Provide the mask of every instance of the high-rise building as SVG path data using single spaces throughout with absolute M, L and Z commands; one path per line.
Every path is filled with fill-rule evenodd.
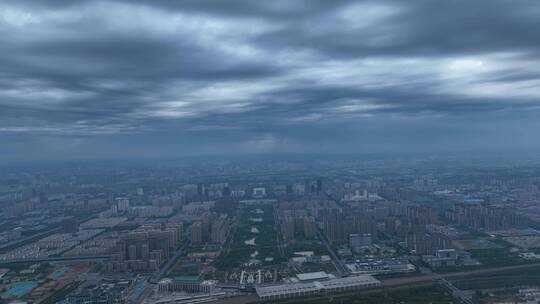
M 143 232 L 133 232 L 128 235 L 125 239 L 121 240 L 120 245 L 120 253 L 123 260 L 133 261 L 138 260 L 144 260 L 148 255 L 149 247 L 149 243 L 148 234 Z
M 156 250 L 161 252 L 164 258 L 169 258 L 170 254 L 170 248 L 175 246 L 169 242 L 174 236 L 170 231 L 150 230 L 148 232 L 149 242 L 149 246 L 151 250 Z
M 231 188 L 229 186 L 225 186 L 222 191 L 222 195 L 225 197 L 230 197 L 232 193 Z
M 297 183 L 293 185 L 293 194 L 298 195 L 305 195 L 306 188 L 305 184 L 301 183 Z
M 281 227 L 282 233 L 284 238 L 288 241 L 293 240 L 295 235 L 295 221 L 293 217 L 291 216 L 285 216 L 282 220 Z
M 311 216 L 308 216 L 303 218 L 303 229 L 304 235 L 306 239 L 313 239 L 316 235 L 317 231 L 315 219 Z
M 197 185 L 197 192 L 199 200 L 202 201 L 206 198 L 206 192 L 205 185 L 201 183 L 200 183 L 198 184 Z
M 124 197 L 118 197 L 120 198 L 116 198 L 116 201 L 117 211 L 121 213 L 127 211 L 129 208 L 129 199 Z
M 176 223 L 170 222 L 172 223 L 168 223 L 165 225 L 165 229 L 174 229 L 176 232 L 176 243 L 178 243 L 182 241 L 183 239 L 183 224 L 181 223 Z
M 74 233 L 78 232 L 79 228 L 79 224 L 77 219 L 74 217 L 70 217 L 68 218 L 67 218 L 62 221 L 62 232 L 67 233 Z
M 191 227 L 191 242 L 194 244 L 200 244 L 204 241 L 203 240 L 202 223 L 199 221 L 197 221 L 193 223 Z
M 286 187 L 286 194 L 289 195 L 293 194 L 293 185 L 287 184 Z
M 211 225 L 211 230 L 210 241 L 213 243 L 219 243 L 221 244 L 225 242 L 229 231 L 229 221 L 227 216 L 226 215 L 222 215 L 213 221 Z
M 344 232 L 345 226 L 343 221 L 344 219 L 343 214 L 341 209 L 337 208 L 330 209 L 324 209 L 320 211 L 320 215 L 322 220 L 323 226 L 323 231 L 328 240 L 332 242 L 340 242 L 344 240 Z
M 321 179 L 317 179 L 316 184 L 316 188 L 317 194 L 321 194 L 323 189 L 322 190 L 323 186 L 322 181 Z

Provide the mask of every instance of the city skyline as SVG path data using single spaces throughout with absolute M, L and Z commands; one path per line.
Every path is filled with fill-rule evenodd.
M 79 304 L 280 304 L 371 303 L 386 304 L 446 304 L 540 303 L 540 17 L 540 0 L 158 0 L 2 0 L 0 8 L 0 303 Z

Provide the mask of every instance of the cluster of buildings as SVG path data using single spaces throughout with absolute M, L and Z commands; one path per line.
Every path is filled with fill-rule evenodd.
M 225 242 L 230 231 L 231 225 L 231 221 L 229 217 L 225 214 L 220 214 L 212 212 L 205 212 L 200 218 L 191 225 L 191 229 L 190 233 L 191 239 L 192 244 L 200 244 L 205 243 L 222 244 Z
M 527 304 L 540 303 L 540 288 L 526 288 L 522 289 L 518 289 L 517 297 L 522 301 L 516 303 L 519 304 Z
M 280 208 L 279 213 L 279 218 L 281 233 L 283 237 L 286 241 L 290 241 L 300 236 L 306 239 L 312 239 L 317 235 L 317 230 L 315 218 L 308 213 L 307 210 L 295 209 L 290 209 Z
M 160 265 L 166 260 L 170 258 L 172 253 L 182 240 L 183 234 L 183 227 L 182 223 L 158 223 L 143 225 L 134 231 L 130 232 L 118 242 L 117 248 L 118 250 L 113 259 L 106 264 L 106 270 L 110 272 L 131 270 L 136 271 L 150 271 L 157 270 Z
M 158 282 L 158 291 L 164 293 L 176 292 L 199 293 L 204 293 L 209 294 L 214 292 L 217 282 L 218 281 L 212 280 L 202 280 L 197 276 L 178 276 L 176 277 L 163 279 Z
M 381 275 L 392 274 L 400 274 L 411 273 L 416 271 L 416 267 L 406 258 L 385 258 L 387 259 L 373 260 L 362 260 L 364 261 L 357 260 L 353 262 L 347 263 L 346 262 L 345 266 L 350 273 L 358 275 L 359 274 Z
M 82 230 L 72 233 L 55 233 L 31 243 L 10 250 L 3 254 L 0 254 L 0 260 L 9 261 L 44 259 L 55 255 L 59 255 L 72 248 L 90 239 L 103 232 L 103 229 L 89 229 L 87 230 Z
M 191 201 L 200 201 L 217 200 L 223 198 L 228 198 L 247 199 L 252 198 L 256 199 L 270 196 L 274 197 L 293 196 L 316 195 L 323 194 L 323 181 L 319 179 L 312 180 L 311 179 L 301 182 L 290 183 L 284 184 L 279 184 L 261 185 L 257 184 L 249 185 L 240 185 L 232 186 L 227 183 L 214 183 L 208 184 L 202 183 L 182 185 L 179 189 L 185 198 Z
M 293 265 L 297 265 L 299 266 L 305 263 L 328 263 L 332 261 L 330 256 L 326 255 L 315 255 L 313 251 L 308 251 L 304 252 L 295 252 L 294 254 L 295 256 L 290 258 L 289 260 L 289 264 L 295 266 Z
M 345 161 L 343 170 L 326 171 L 312 164 L 284 166 L 286 172 L 304 172 L 317 178 L 298 177 L 289 174 L 279 177 L 271 163 L 271 175 L 255 175 L 254 165 L 243 168 L 225 165 L 152 171 L 148 169 L 88 171 L 83 177 L 76 171 L 26 181 L 28 176 L 20 177 L 20 188 L 0 195 L 0 202 L 5 202 L 0 215 L 0 225 L 7 228 L 0 233 L 0 246 L 7 247 L 0 259 L 32 258 L 42 261 L 83 257 L 100 278 L 116 278 L 84 284 L 66 297 L 63 303 L 87 303 L 94 299 L 101 303 L 124 303 L 135 288 L 123 272 L 136 272 L 145 279 L 173 265 L 175 277 L 151 279 L 160 295 L 174 297 L 176 293 L 199 293 L 216 294 L 219 290 L 217 282 L 200 278 L 215 278 L 237 287 L 255 286 L 260 300 L 276 300 L 310 296 L 320 296 L 381 286 L 380 282 L 371 275 L 410 274 L 418 271 L 411 261 L 417 261 L 433 269 L 477 265 L 465 250 L 513 249 L 522 260 L 539 260 L 538 253 L 524 252 L 540 247 L 539 234 L 499 235 L 494 230 L 524 228 L 530 224 L 535 210 L 540 214 L 538 204 L 540 177 L 460 179 L 459 173 L 418 173 L 425 169 L 396 171 L 391 166 L 388 174 L 379 174 L 381 165 L 376 162 L 357 169 Z M 180 258 L 198 266 L 188 270 L 171 262 L 180 252 L 186 256 Z M 33 268 L 19 271 L 21 282 L 31 281 Z M 202 179 L 206 176 L 214 176 L 211 183 Z M 291 279 L 291 273 L 307 272 Z M 224 253 L 232 253 L 230 260 L 224 259 Z M 244 207 L 249 207 L 250 213 L 241 214 Z M 232 230 L 242 235 L 231 238 Z M 191 241 L 183 243 L 183 234 Z M 297 167 L 312 171 L 295 171 Z M 45 289 L 52 286 L 40 283 Z
M 77 256 L 81 257 L 96 256 L 106 256 L 113 253 L 117 245 L 118 240 L 126 233 L 122 232 L 118 232 L 112 231 L 110 232 L 105 232 L 98 235 L 93 238 L 82 243 L 76 246 L 70 250 L 61 255 L 66 257 L 71 256 L 75 257 Z
M 370 217 L 353 208 L 331 208 L 329 209 L 320 209 L 317 213 L 317 217 L 321 224 L 322 230 L 328 240 L 335 243 L 348 244 L 350 239 L 350 235 L 359 234 L 366 235 L 370 235 L 372 239 L 376 239 L 377 235 L 377 229 L 376 222 Z
M 436 251 L 435 255 L 426 255 L 422 257 L 422 260 L 428 264 L 431 268 L 450 267 L 457 266 L 459 256 L 458 255 L 458 251 L 455 249 L 440 249 Z
M 438 223 L 437 212 L 434 208 L 420 205 L 407 205 L 400 213 L 389 216 L 384 219 L 384 232 L 398 242 L 402 244 L 413 253 L 417 255 L 426 255 L 433 254 L 436 250 L 450 248 L 451 246 L 451 238 L 444 233 L 429 228 Z
M 451 210 L 446 211 L 445 215 L 447 219 L 458 225 L 466 226 L 476 230 L 491 231 L 515 228 L 527 228 L 529 221 L 524 217 L 516 213 L 512 209 L 507 207 L 493 206 L 485 204 L 455 204 Z
M 130 292 L 133 286 L 133 280 L 113 280 L 101 279 L 96 281 L 86 282 L 79 286 L 72 292 L 67 295 L 66 298 L 56 303 L 59 304 L 102 304 L 123 303 L 127 303 Z
M 378 287 L 382 284 L 378 280 L 369 275 L 354 276 L 339 278 L 330 278 L 319 273 L 305 274 L 300 277 L 301 281 L 296 283 L 291 283 L 278 285 L 264 286 L 256 286 L 256 292 L 260 300 L 281 300 L 301 297 L 318 296 L 324 296 L 337 293 Z

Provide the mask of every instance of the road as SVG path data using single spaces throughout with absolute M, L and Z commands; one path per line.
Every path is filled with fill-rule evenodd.
M 83 256 L 55 257 L 28 259 L 10 260 L 0 261 L 0 265 L 19 263 L 33 263 L 46 262 L 69 261 L 101 261 L 112 257 L 109 255 L 105 255 L 101 256 Z
M 57 227 L 32 235 L 13 241 L 4 244 L 0 246 L 0 252 L 8 251 L 8 250 L 19 247 L 27 243 L 29 243 L 41 238 L 45 237 L 54 233 L 60 232 L 63 227 Z M 98 210 L 99 212 L 95 214 L 92 214 L 80 220 L 81 223 L 97 217 L 97 214 L 104 210 Z
M 57 232 L 61 229 L 60 227 L 56 227 L 43 232 L 38 233 L 24 238 L 7 243 L 4 244 L 0 246 L 0 252 L 8 251 L 9 250 L 13 248 L 19 247 L 25 244 L 47 236 Z
M 456 300 L 463 304 L 473 304 L 471 292 L 465 292 L 459 289 L 454 285 L 450 282 L 445 279 L 442 279 L 439 283 L 442 287 L 449 291 Z
M 231 224 L 231 228 L 228 234 L 225 242 L 223 248 L 220 253 L 220 257 L 223 257 L 228 255 L 230 251 L 230 247 L 232 246 L 237 229 L 238 223 L 240 216 L 240 210 L 237 210 L 236 214 L 233 218 L 233 222 Z
M 324 233 L 317 227 L 317 232 L 318 236 L 321 241 L 325 245 L 327 250 L 330 254 L 334 263 L 335 266 L 341 276 L 349 275 L 348 274 L 348 273 L 344 266 L 342 262 L 334 251 Z
M 278 208 L 274 208 L 274 224 L 273 228 L 276 234 L 276 240 L 279 253 L 281 257 L 285 257 L 287 256 L 286 251 L 286 241 L 281 233 L 280 224 L 281 226 L 278 212 Z
M 172 268 L 180 256 L 184 254 L 185 250 L 189 244 L 189 241 L 186 241 L 180 248 L 176 250 L 174 254 L 166 263 L 166 264 L 161 267 L 159 271 L 154 273 L 150 279 L 150 283 L 156 284 L 160 280 L 165 276 L 168 271 Z
M 146 280 L 139 282 L 140 285 L 135 289 L 131 291 L 128 303 L 131 304 L 135 304 L 142 303 L 147 296 L 152 293 L 152 285 L 158 283 L 168 272 L 175 264 L 179 257 L 183 255 L 189 243 L 187 240 L 181 247 L 176 250 L 171 258 L 156 272 L 146 281 Z
M 146 279 L 138 277 L 133 284 L 128 297 L 127 303 L 132 304 L 141 303 L 151 290 L 148 286 Z
M 393 287 L 397 286 L 408 285 L 418 283 L 428 282 L 441 279 L 456 279 L 462 277 L 470 277 L 480 275 L 496 273 L 513 272 L 521 270 L 529 270 L 535 267 L 540 267 L 540 263 L 536 263 L 532 264 L 528 264 L 512 266 L 499 267 L 484 269 L 450 273 L 438 274 L 435 273 L 431 274 L 412 277 L 393 278 L 381 280 L 383 287 Z
M 225 298 L 219 299 L 212 303 L 219 304 L 241 304 L 254 303 L 258 301 L 258 297 L 254 294 L 249 294 L 251 295 L 244 295 L 235 297 Z

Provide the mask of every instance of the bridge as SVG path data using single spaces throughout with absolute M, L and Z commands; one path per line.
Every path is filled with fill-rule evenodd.
M 0 261 L 0 265 L 5 265 L 23 263 L 33 263 L 48 262 L 71 261 L 101 261 L 110 259 L 113 256 L 109 255 L 104 255 L 100 256 L 73 256 L 63 257 L 65 256 L 57 257 L 36 258 L 26 259 L 16 259 L 6 260 Z
M 439 285 L 441 286 L 451 293 L 453 297 L 463 304 L 473 304 L 472 297 L 471 295 L 459 289 L 454 285 L 450 282 L 443 278 L 438 281 Z

